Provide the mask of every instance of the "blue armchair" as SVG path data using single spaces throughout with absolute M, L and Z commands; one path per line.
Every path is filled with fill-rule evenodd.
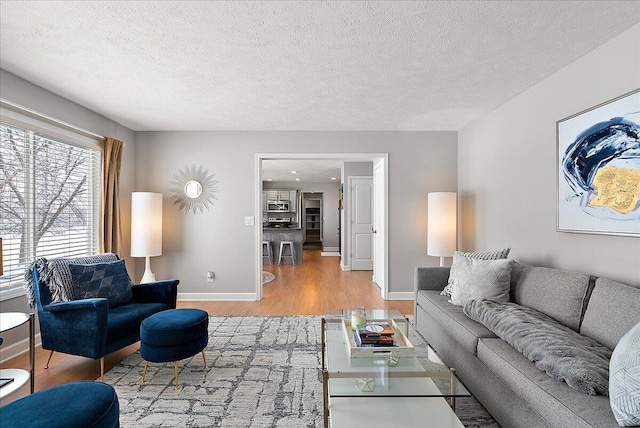
M 39 260 L 31 268 L 33 295 L 37 309 L 43 349 L 51 350 L 45 369 L 47 369 L 54 351 L 101 360 L 101 379 L 104 375 L 104 356 L 140 340 L 140 325 L 144 319 L 155 313 L 176 307 L 177 289 L 179 281 L 174 279 L 131 286 L 128 299 L 116 305 L 104 297 L 53 302 L 52 290 L 57 300 L 65 300 L 65 286 L 68 300 L 70 294 L 69 287 L 77 287 L 78 283 L 72 285 L 69 273 L 69 264 L 76 263 L 86 265 L 106 262 L 105 257 L 118 260 L 117 256 L 110 254 L 75 259 Z M 68 281 L 67 286 L 58 284 L 59 289 L 53 288 L 50 282 L 54 282 L 56 275 L 59 282 Z M 66 272 L 51 273 L 54 268 L 64 271 L 66 265 Z M 59 263 L 50 266 L 54 261 Z

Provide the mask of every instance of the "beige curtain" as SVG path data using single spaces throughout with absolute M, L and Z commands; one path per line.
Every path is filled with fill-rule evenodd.
M 120 208 L 119 195 L 119 188 L 123 142 L 107 136 L 104 141 L 103 146 L 102 171 L 101 212 L 101 221 L 99 245 L 100 253 L 111 252 L 120 255 L 123 245 Z

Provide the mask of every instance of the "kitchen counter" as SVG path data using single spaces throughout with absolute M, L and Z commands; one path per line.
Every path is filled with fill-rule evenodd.
M 289 228 L 285 227 L 275 228 L 263 227 L 263 240 L 271 241 L 272 248 L 274 256 L 274 264 L 277 264 L 280 250 L 280 242 L 283 240 L 293 240 L 296 254 L 296 264 L 301 264 L 303 261 L 303 233 L 302 229 L 298 227 L 294 228 Z M 291 264 L 291 260 L 288 256 L 287 258 L 283 258 L 282 263 Z M 285 254 L 289 254 L 289 250 L 287 249 Z M 262 259 L 266 263 L 266 257 Z

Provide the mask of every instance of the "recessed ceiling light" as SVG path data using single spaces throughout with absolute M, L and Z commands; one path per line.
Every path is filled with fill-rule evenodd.
M 291 173 L 293 174 L 297 174 L 297 171 L 296 170 L 292 170 Z
M 299 181 L 300 181 L 300 178 L 297 178 L 294 180 Z
M 273 179 L 272 178 L 268 178 L 267 181 L 273 181 Z
M 331 177 L 331 180 L 337 180 L 337 178 L 335 177 Z

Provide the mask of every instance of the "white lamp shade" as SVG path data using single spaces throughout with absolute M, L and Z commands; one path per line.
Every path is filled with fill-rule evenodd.
M 143 192 L 132 192 L 131 221 L 131 257 L 152 257 L 162 255 L 162 195 L 157 193 Z
M 437 192 L 428 194 L 427 245 L 427 254 L 432 256 L 451 257 L 456 249 L 457 211 L 457 196 L 455 192 Z

